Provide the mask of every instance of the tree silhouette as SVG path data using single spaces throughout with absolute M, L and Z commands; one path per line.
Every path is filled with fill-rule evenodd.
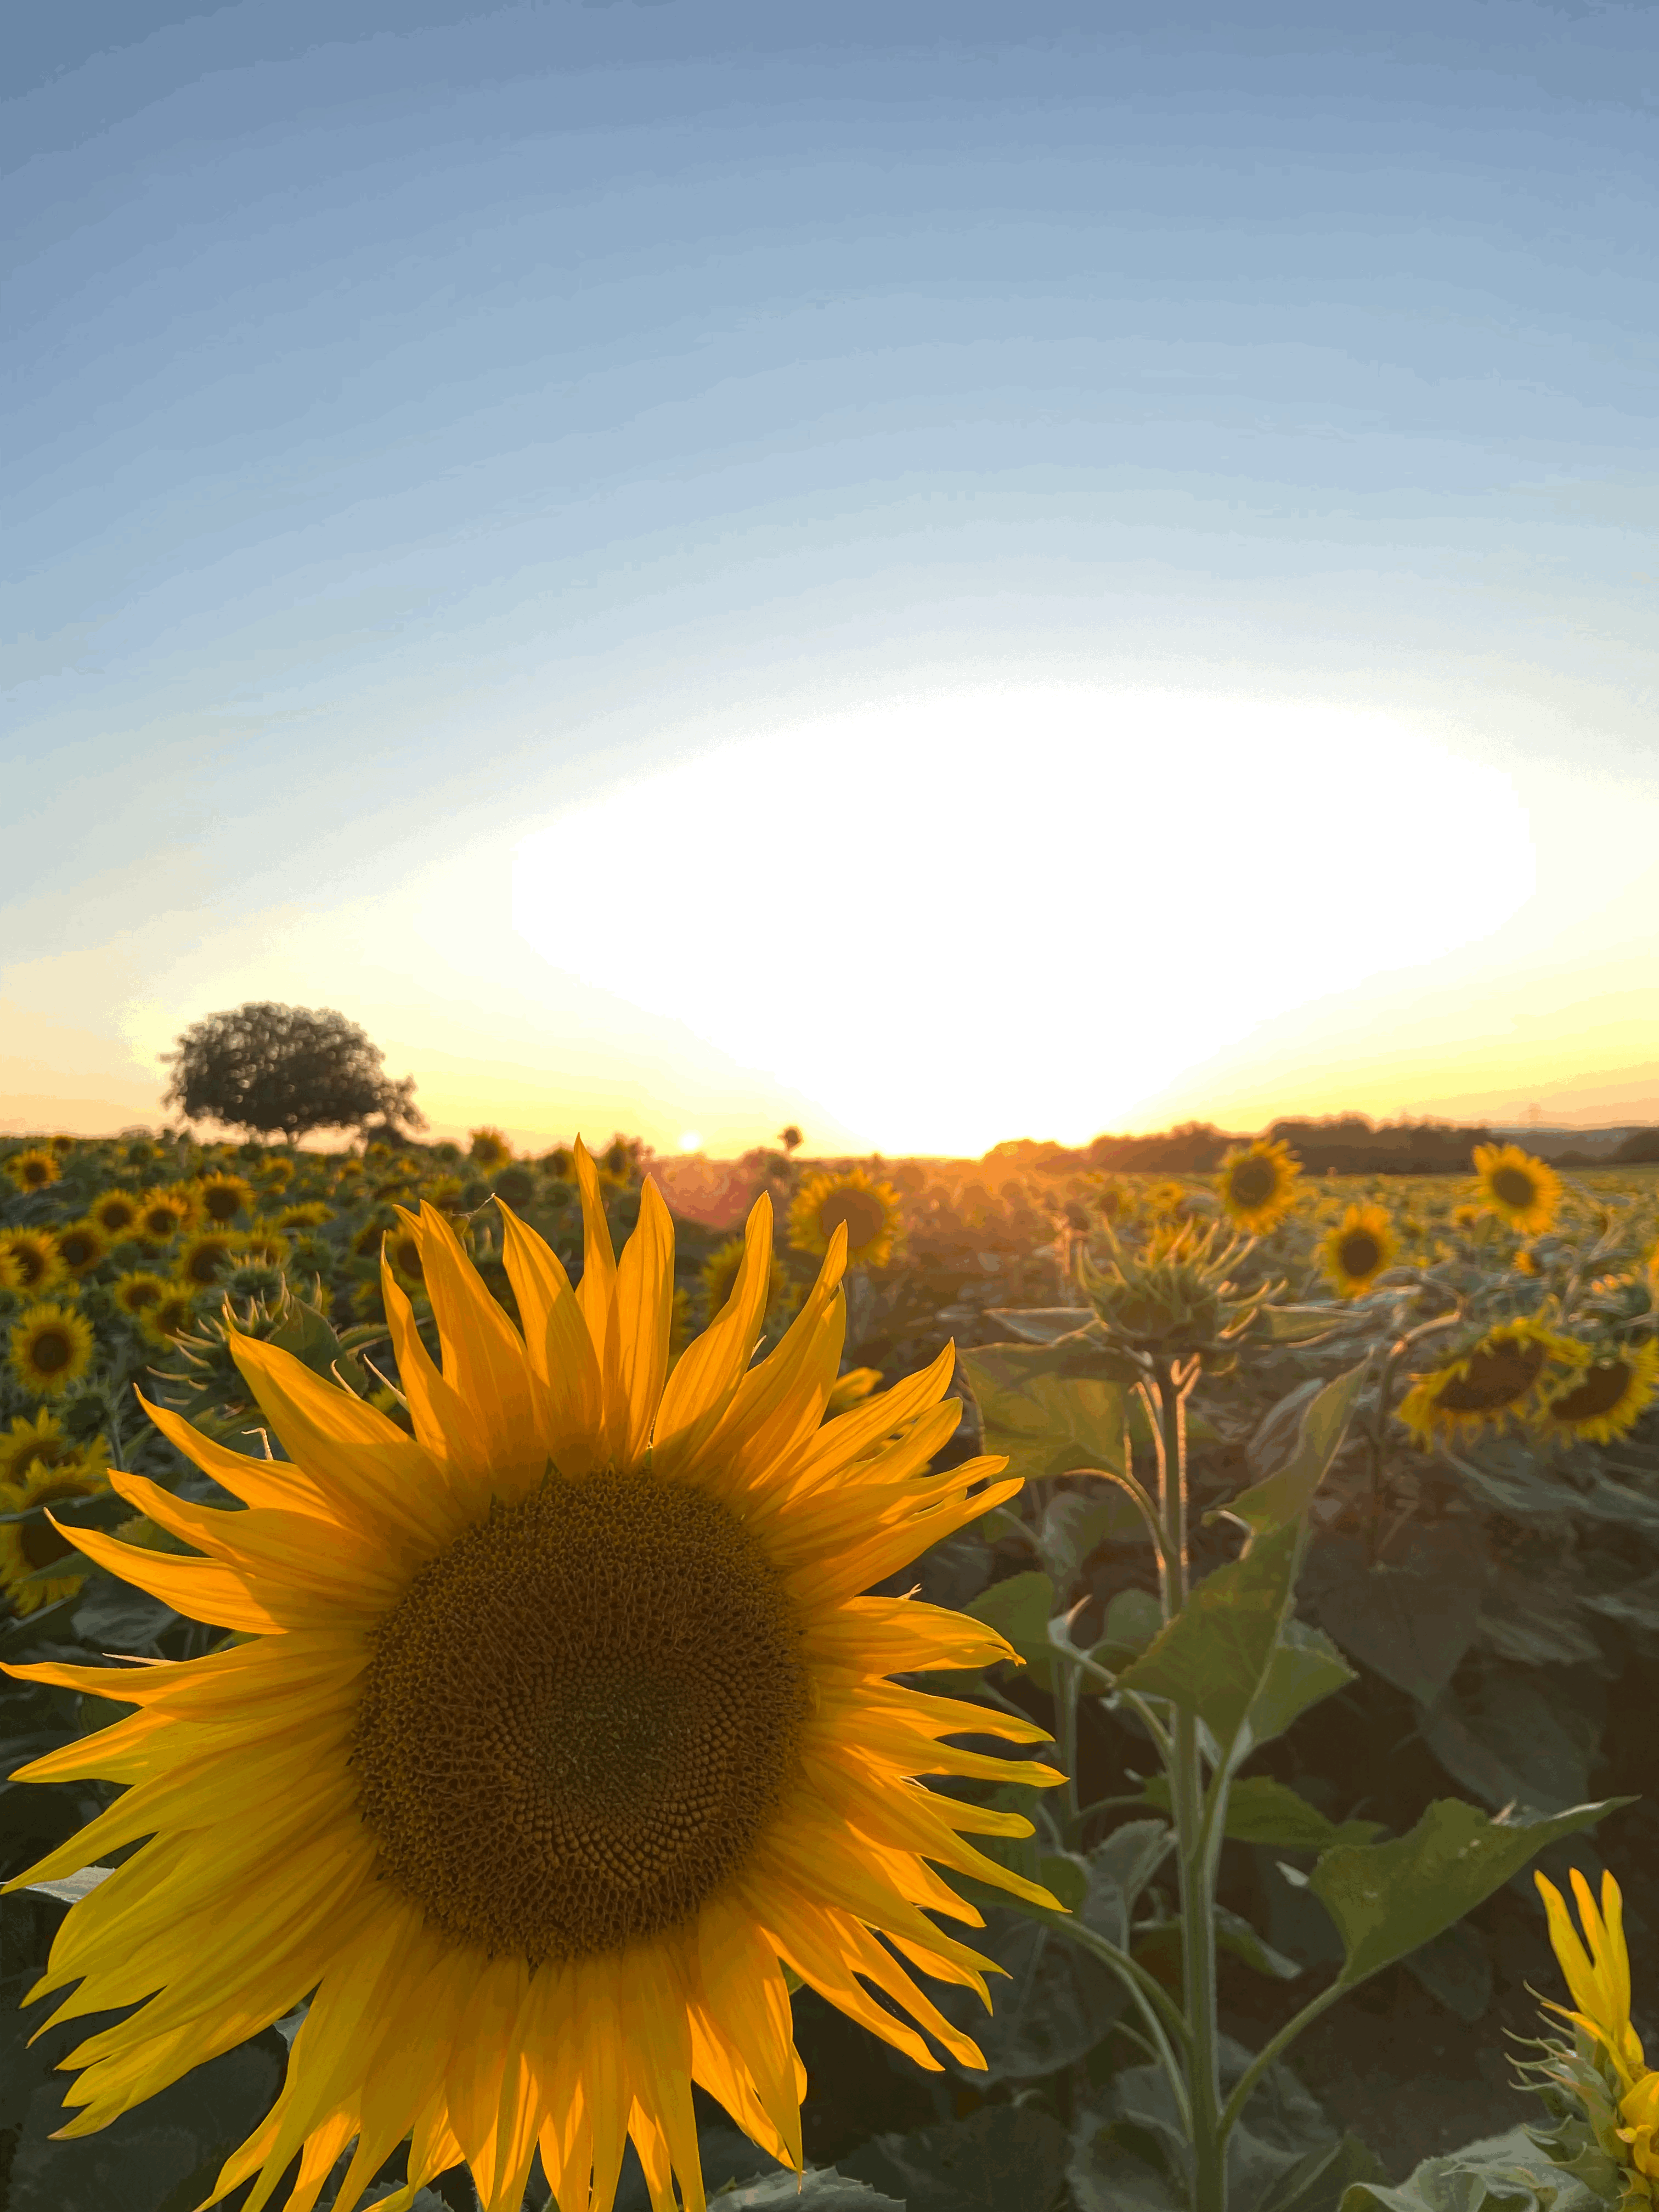
M 261 1133 L 280 1130 L 290 1142 L 316 1127 L 363 1127 L 377 1116 L 389 1127 L 423 1128 L 427 1123 L 412 1103 L 413 1078 L 393 1083 L 382 1073 L 383 1054 L 362 1030 L 337 1012 L 253 1001 L 233 1011 L 210 1015 L 183 1032 L 173 1052 L 161 1057 L 174 1066 L 165 1103 L 178 1105 L 187 1118 L 205 1117 Z

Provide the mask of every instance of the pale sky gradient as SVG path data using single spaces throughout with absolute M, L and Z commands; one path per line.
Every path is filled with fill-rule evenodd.
M 732 1152 L 799 1121 L 811 1148 L 979 1152 L 999 1139 L 1347 1109 L 1571 1121 L 1659 1120 L 1659 276 L 1655 275 L 1659 17 L 1651 8 L 1444 0 L 1392 9 L 904 0 L 797 10 L 767 0 L 490 5 L 480 0 L 65 0 L 13 26 L 0 75 L 5 249 L 0 1130 L 159 1120 L 157 1054 L 188 1021 L 251 997 L 337 1006 L 366 1026 L 443 1134 L 489 1119 L 525 1145 L 617 1129 Z

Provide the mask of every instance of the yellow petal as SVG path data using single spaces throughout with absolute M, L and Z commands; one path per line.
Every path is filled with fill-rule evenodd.
M 1018 1656 L 998 1632 L 969 1616 L 909 1598 L 860 1596 L 847 1601 L 836 1609 L 816 1612 L 805 1625 L 802 1653 L 809 1666 L 844 1668 L 862 1677 L 975 1668 Z
M 459 1244 L 454 1229 L 438 1209 L 423 1201 L 418 1220 L 400 1208 L 399 1216 L 420 1241 L 424 1279 L 442 1344 L 445 1377 L 465 1405 L 495 1490 L 504 1498 L 520 1498 L 542 1478 L 546 1457 L 533 1407 L 523 1340 Z
M 653 1180 L 645 1178 L 637 1223 L 624 1248 L 617 1269 L 616 1313 L 621 1402 L 609 1419 L 618 1472 L 633 1472 L 641 1463 L 647 1449 L 666 1377 L 673 1292 L 674 1236 L 672 1218 Z
M 573 1479 L 591 1472 L 601 1456 L 603 1421 L 599 1363 L 574 1291 L 556 1255 L 498 1200 L 504 1222 L 503 1259 L 520 1307 L 530 1373 L 540 1389 L 539 1418 L 547 1453 L 559 1474 Z
M 276 1634 L 298 1623 L 287 1616 L 303 1609 L 288 1605 L 286 1593 L 271 1590 L 255 1595 L 249 1578 L 219 1562 L 147 1552 L 89 1528 L 76 1528 L 59 1524 L 48 1509 L 46 1518 L 68 1543 L 124 1581 L 161 1600 L 187 1618 L 233 1630 Z M 328 1608 L 319 1606 L 313 1610 L 326 1617 Z
M 321 1614 L 315 1625 L 326 1627 L 341 1612 L 384 1612 L 395 1603 L 405 1578 L 383 1543 L 378 1553 L 355 1530 L 319 1516 L 260 1506 L 234 1512 L 181 1500 L 149 1479 L 111 1470 L 112 1487 L 152 1522 L 214 1558 L 257 1576 L 262 1588 L 291 1585 L 296 1601 L 312 1600 L 305 1611 Z
M 615 1404 L 619 1384 L 619 1364 L 615 1329 L 616 1261 L 601 1190 L 592 1162 L 579 1136 L 573 1146 L 584 1221 L 584 1267 L 575 1295 L 592 1340 L 601 1375 L 604 1399 L 607 1412 Z
M 730 1297 L 709 1327 L 687 1348 L 665 1383 L 652 1443 L 653 1471 L 665 1479 L 677 1478 L 695 1461 L 726 1413 L 750 1364 L 763 1329 L 772 1255 L 772 1213 L 769 1198 L 763 1192 L 750 1210 L 744 1233 L 744 1250 Z

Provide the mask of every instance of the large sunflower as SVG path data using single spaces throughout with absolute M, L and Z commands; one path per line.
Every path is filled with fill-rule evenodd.
M 163 1277 L 151 1271 L 134 1269 L 118 1277 L 112 1287 L 114 1302 L 130 1319 L 137 1321 L 168 1295 L 170 1286 Z
M 820 1170 L 805 1178 L 794 1194 L 788 1214 L 789 1240 L 793 1249 L 814 1255 L 827 1253 L 837 1231 L 845 1227 L 847 1262 L 885 1266 L 901 1227 L 901 1204 L 898 1193 L 888 1182 L 878 1182 L 857 1165 L 839 1171 Z
M 57 1158 L 50 1149 L 33 1147 L 10 1154 L 3 1162 L 5 1170 L 20 1190 L 27 1192 L 44 1188 L 59 1178 L 60 1171 Z
M 1301 1163 L 1283 1140 L 1258 1139 L 1247 1146 L 1233 1148 L 1223 1159 L 1218 1174 L 1218 1192 L 1223 1210 L 1234 1223 L 1251 1235 L 1267 1233 L 1285 1218 L 1294 1203 Z
M 246 1179 L 221 1170 L 201 1179 L 195 1195 L 201 1211 L 211 1223 L 223 1229 L 234 1221 L 240 1212 L 252 1210 L 254 1197 L 252 1187 Z
M 1569 1388 L 1554 1395 L 1545 1408 L 1545 1422 L 1549 1429 L 1584 1441 L 1607 1443 L 1627 1432 L 1659 1389 L 1659 1345 L 1650 1340 L 1638 1346 L 1629 1346 L 1587 1366 Z
M 76 1450 L 51 1409 L 44 1408 L 32 1419 L 22 1415 L 14 1418 L 9 1432 L 0 1432 L 0 1483 L 21 1483 L 27 1469 L 37 1462 L 53 1468 L 75 1457 Z
M 109 1248 L 106 1237 L 96 1224 L 88 1219 L 70 1224 L 56 1231 L 56 1242 L 59 1257 L 70 1273 L 80 1280 L 106 1256 Z
M 1340 1297 L 1358 1297 L 1369 1290 L 1378 1274 L 1390 1264 L 1398 1248 L 1387 1210 L 1375 1204 L 1350 1204 L 1340 1224 L 1332 1229 L 1322 1243 L 1322 1261 L 1326 1273 Z
M 40 1297 L 61 1283 L 66 1272 L 52 1233 L 44 1229 L 16 1229 L 0 1232 L 0 1249 L 9 1255 L 15 1287 L 30 1296 Z
M 1523 1316 L 1504 1321 L 1489 1330 L 1468 1352 L 1419 1377 L 1398 1406 L 1399 1418 L 1425 1446 L 1439 1436 L 1452 1437 L 1540 1415 L 1559 1382 L 1585 1364 L 1589 1355 L 1583 1343 L 1554 1331 L 1536 1316 Z
M 54 1395 L 83 1375 L 91 1363 L 94 1341 L 92 1326 L 76 1310 L 51 1303 L 27 1306 L 9 1333 L 9 1357 L 12 1369 L 25 1389 L 35 1396 Z
M 43 1518 L 23 1522 L 0 1521 L 0 1587 L 15 1613 L 27 1614 L 79 1590 L 85 1577 L 83 1570 L 37 1582 L 27 1579 L 59 1559 L 73 1562 L 74 1547 L 49 1520 Z M 0 1511 L 9 1515 L 51 1502 L 98 1494 L 110 1489 L 107 1471 L 99 1450 L 67 1454 L 56 1464 L 36 1458 L 16 1481 L 0 1483 Z
M 1560 1179 L 1550 1164 L 1530 1156 L 1512 1143 L 1501 1146 L 1476 1146 L 1472 1155 L 1481 1196 L 1486 1206 L 1517 1231 L 1533 1236 L 1550 1227 L 1563 1193 Z
M 134 1703 L 137 1716 L 25 1765 L 21 1779 L 97 1775 L 135 1786 L 9 1888 L 63 1875 L 142 1837 L 143 1847 L 69 1911 L 34 1996 L 78 1981 L 55 2019 L 149 2001 L 70 2054 L 80 2112 L 59 2134 L 87 2135 L 312 1996 L 273 2112 L 222 2168 L 211 2203 L 258 2173 L 247 2212 L 258 2212 L 296 2154 L 299 2207 L 356 2137 L 336 2212 L 349 2212 L 392 2148 L 410 2135 L 409 2183 L 383 2210 L 465 2159 L 488 2212 L 518 2207 L 535 2149 L 559 2203 L 609 2212 L 629 2135 L 658 2207 L 703 2210 L 691 2083 L 701 2082 L 775 2158 L 800 2166 L 799 2094 L 784 1966 L 920 2064 L 939 2070 L 914 2021 L 969 2066 L 983 2062 L 905 1970 L 986 1990 L 986 1962 L 926 1915 L 982 1924 L 927 1861 L 1049 1905 L 1048 1893 L 976 1851 L 969 1835 L 1029 1835 L 1027 1820 L 919 1787 L 924 1773 L 1058 1783 L 1054 1770 L 958 1749 L 942 1740 L 966 1734 L 1035 1744 L 1045 1733 L 1007 1712 L 910 1691 L 886 1678 L 1006 1660 L 1010 1647 L 981 1623 L 911 1600 L 859 1595 L 1020 1487 L 994 1459 L 924 1472 L 955 1425 L 951 1350 L 871 1405 L 821 1424 L 844 1340 L 843 1232 L 779 1348 L 755 1365 L 771 1249 L 770 1204 L 757 1202 L 733 1296 L 667 1377 L 673 1224 L 653 1183 L 620 1261 L 614 1257 L 593 1163 L 580 1152 L 585 1268 L 574 1291 L 552 1251 L 505 1209 L 505 1260 L 525 1333 L 514 1329 L 434 1208 L 415 1220 L 442 1351 L 434 1367 L 388 1264 L 382 1292 L 413 1435 L 271 1344 L 238 1335 L 234 1357 L 289 1461 L 241 1457 L 153 1407 L 157 1427 L 249 1509 L 216 1512 L 129 1474 L 111 1478 L 133 1507 L 209 1556 L 176 1559 L 76 1529 L 86 1554 L 184 1612 L 249 1638 L 198 1660 L 121 1671 L 42 1662 L 7 1671 Z M 860 1455 L 902 1415 L 911 1434 L 872 1460 Z
M 175 1187 L 154 1189 L 145 1194 L 138 1203 L 137 1233 L 152 1243 L 166 1243 L 178 1235 L 192 1218 L 192 1208 L 190 1198 Z
M 175 1272 L 179 1281 L 198 1290 L 210 1287 L 229 1270 L 242 1247 L 244 1238 L 221 1231 L 206 1231 L 190 1238 L 179 1254 Z

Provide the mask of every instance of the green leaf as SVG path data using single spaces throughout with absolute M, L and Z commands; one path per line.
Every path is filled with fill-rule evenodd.
M 1419 1948 L 1473 1909 L 1557 1838 L 1587 1830 L 1610 1811 L 1636 1801 L 1626 1796 L 1581 1806 L 1552 1817 L 1493 1821 L 1464 1802 L 1446 1799 L 1431 1803 L 1408 1835 L 1382 1843 L 1336 1846 L 1320 1858 L 1308 1884 L 1329 1913 L 1343 1939 L 1346 1958 L 1340 1980 L 1348 1987 Z
M 1261 1534 L 1299 1520 L 1344 1442 L 1366 1369 L 1364 1362 L 1322 1388 L 1302 1412 L 1295 1447 L 1284 1466 L 1238 1494 L 1226 1506 L 1204 1516 L 1207 1523 L 1224 1511 Z
M 1303 1966 L 1272 1947 L 1245 1917 L 1218 1904 L 1212 1906 L 1216 1945 L 1239 1959 L 1255 1971 L 1271 1978 L 1288 1980 L 1300 1977 Z M 1182 1922 L 1176 1917 L 1141 1924 L 1135 1931 L 1134 1956 L 1148 1962 L 1158 1956 L 1168 1957 L 1178 1979 L 1183 1952 Z
M 1046 1692 L 1053 1692 L 1052 1654 L 1048 1625 L 1054 1612 L 1053 1583 L 1046 1574 L 1033 1571 L 1012 1576 L 985 1590 L 962 1609 L 1003 1635 L 1024 1661 L 1033 1680 Z
M 1458 1696 L 1449 1692 L 1424 1713 L 1419 1723 L 1421 1736 L 1453 1778 L 1492 1807 L 1516 1803 L 1542 1813 L 1560 1812 L 1585 1800 L 1590 1768 L 1599 1746 L 1599 1730 L 1583 1710 L 1559 1684 L 1533 1670 L 1498 1666 Z
M 1065 1910 L 1074 1914 L 1081 1910 L 1088 1891 L 1090 1878 L 1089 1863 L 1079 1855 L 1064 1852 L 1044 1855 L 1039 1860 L 1037 1880 L 1048 1889 Z
M 1106 1357 L 1093 1345 L 1077 1348 L 1069 1339 L 1048 1346 L 992 1346 L 958 1354 L 978 1408 L 985 1449 L 1008 1455 L 1010 1474 L 1038 1480 L 1093 1466 L 1124 1472 L 1123 1388 L 1121 1382 L 1075 1370 L 1080 1351 L 1096 1366 Z
M 1047 2212 L 1063 2188 L 1069 2149 L 1067 2133 L 1052 2116 L 1035 2107 L 991 2104 L 957 2123 L 878 2137 L 837 2160 L 838 2171 L 863 2180 L 904 2204 L 909 2212 Z
M 878 2192 L 860 2181 L 834 2170 L 808 2167 L 799 2178 L 787 2167 L 764 2175 L 713 2200 L 720 2204 L 722 2212 L 907 2212 L 902 2201 Z
M 1137 1588 L 1117 1592 L 1108 1603 L 1103 1625 L 1103 1635 L 1090 1654 L 1098 1663 L 1116 1674 L 1147 1649 L 1164 1626 L 1162 1607 L 1156 1595 Z
M 1359 1820 L 1334 1824 L 1294 1790 L 1269 1777 L 1247 1777 L 1234 1781 L 1229 1792 L 1224 1832 L 1228 1839 L 1281 1850 L 1322 1851 L 1341 1843 L 1368 1843 L 1382 1833 L 1383 1824 Z M 1144 1787 L 1147 1803 L 1167 1814 L 1171 1810 L 1171 1792 L 1167 1777 L 1152 1777 Z
M 1386 2178 L 1382 2165 L 1370 2148 L 1355 2136 L 1345 2134 L 1336 2143 L 1314 2148 L 1274 2179 L 1253 2207 L 1240 2207 L 1240 2212 L 1331 2212 L 1346 2188 L 1358 2182 L 1382 2181 Z
M 1404 2184 L 1394 2188 L 1376 2181 L 1361 2180 L 1346 2188 L 1340 2199 L 1340 2212 L 1602 2212 L 1602 2202 L 1578 2179 L 1553 2166 L 1522 2126 L 1474 2142 L 1455 2154 L 1422 2160 Z
M 1192 1589 L 1184 1609 L 1165 1626 L 1148 1650 L 1118 1677 L 1118 1688 L 1171 1703 L 1202 1720 L 1214 1735 L 1224 1761 L 1231 1759 L 1259 1690 L 1263 1688 L 1287 1611 L 1304 1534 L 1302 1524 L 1293 1522 L 1253 1538 L 1242 1558 L 1213 1571 Z
M 1372 1565 L 1358 1537 L 1330 1538 L 1315 1547 L 1303 1579 L 1303 1593 L 1323 1626 L 1344 1650 L 1423 1704 L 1431 1703 L 1445 1687 L 1477 1635 L 1488 1563 L 1480 1528 L 1472 1520 L 1414 1524 L 1397 1554 Z
M 1266 1677 L 1250 1707 L 1249 1723 L 1252 1747 L 1257 1747 L 1283 1735 L 1300 1715 L 1357 1678 L 1322 1632 L 1291 1618 L 1284 1622 Z
M 1058 1591 L 1068 1591 L 1084 1564 L 1102 1542 L 1143 1540 L 1145 1526 L 1132 1500 L 1114 1484 L 1102 1483 L 1087 1492 L 1065 1492 L 1051 1497 L 1044 1509 L 1037 1538 L 1040 1556 Z
M 1268 1304 L 1261 1310 L 1255 1327 L 1266 1339 L 1279 1345 L 1313 1345 L 1353 1327 L 1356 1318 L 1345 1308 L 1334 1304 L 1301 1306 Z
M 1462 1921 L 1447 1929 L 1418 1950 L 1406 1955 L 1401 1963 L 1424 1989 L 1460 2019 L 1471 2025 L 1485 2016 L 1493 1990 L 1493 1969 L 1490 1952 L 1479 1929 Z

